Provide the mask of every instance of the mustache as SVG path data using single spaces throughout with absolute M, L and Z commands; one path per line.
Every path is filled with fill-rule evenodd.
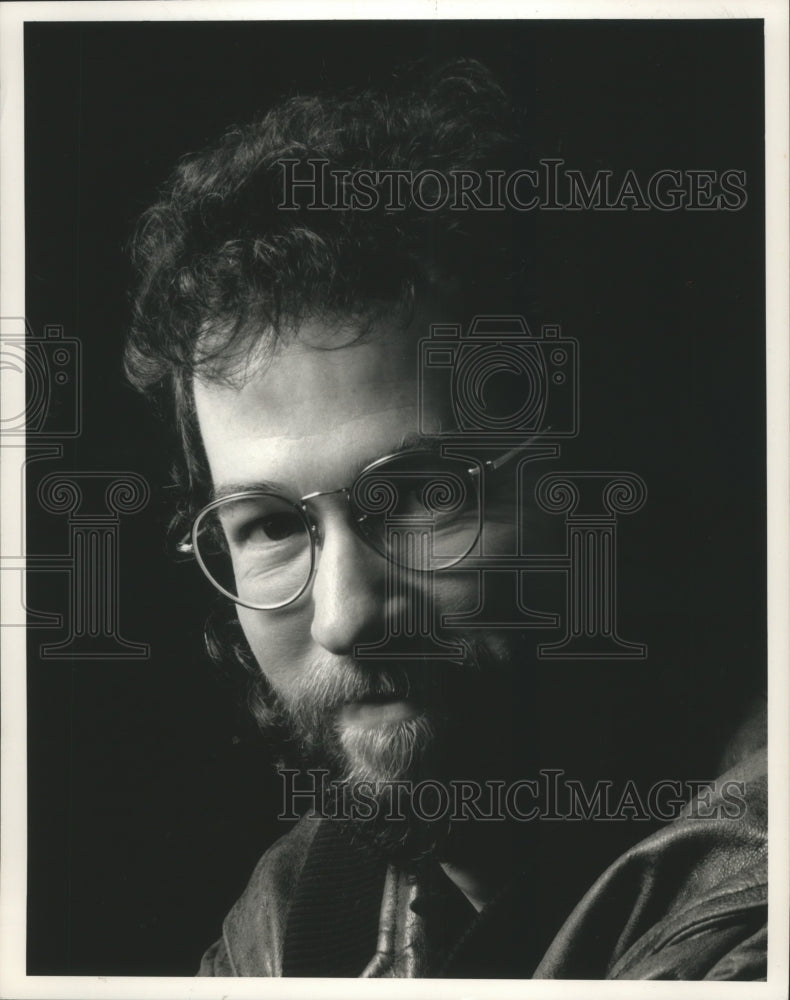
M 483 671 L 486 651 L 472 640 L 463 640 L 464 656 L 458 660 L 419 658 L 387 661 L 338 656 L 326 652 L 314 657 L 285 699 L 275 692 L 280 709 L 292 720 L 298 720 L 302 727 L 307 723 L 311 725 L 335 715 L 346 703 L 393 699 L 415 701 L 428 707 L 446 705 L 453 692 L 460 692 Z

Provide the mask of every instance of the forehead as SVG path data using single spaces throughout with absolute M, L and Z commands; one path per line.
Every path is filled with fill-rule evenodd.
M 397 449 L 422 427 L 437 432 L 448 418 L 443 401 L 428 402 L 421 422 L 418 382 L 420 336 L 427 335 L 427 327 L 414 326 L 407 331 L 382 323 L 362 338 L 338 348 L 320 348 L 320 330 L 315 328 L 279 348 L 273 362 L 253 373 L 240 388 L 195 381 L 194 392 L 197 416 L 215 487 L 273 482 L 299 494 L 345 486 L 364 464 Z

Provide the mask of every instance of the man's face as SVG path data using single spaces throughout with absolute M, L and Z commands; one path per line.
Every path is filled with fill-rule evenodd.
M 404 592 L 387 584 L 387 562 L 355 532 L 344 495 L 318 497 L 310 508 L 322 535 L 311 585 L 293 604 L 268 612 L 238 606 L 239 620 L 256 659 L 304 748 L 344 780 L 384 781 L 407 778 L 469 776 L 455 773 L 489 759 L 493 743 L 501 754 L 503 728 L 508 713 L 510 674 L 517 638 L 512 631 L 474 631 L 467 640 L 465 662 L 449 659 L 366 660 L 355 656 L 356 646 L 381 640 L 396 617 L 404 613 Z M 349 487 L 366 464 L 399 450 L 421 427 L 436 433 L 451 426 L 450 401 L 429 392 L 418 413 L 418 339 L 428 334 L 428 318 L 424 313 L 408 332 L 383 322 L 362 339 L 333 349 L 322 348 L 321 324 L 305 324 L 297 338 L 280 347 L 268 367 L 254 369 L 241 388 L 196 382 L 194 389 L 197 413 L 215 490 L 253 488 L 264 483 L 295 500 L 312 493 Z M 479 597 L 476 573 L 450 570 L 410 578 L 409 587 L 422 589 L 430 600 L 437 635 L 451 639 L 460 635 L 440 626 L 442 615 L 475 611 Z M 513 528 L 503 520 L 497 531 L 511 536 Z

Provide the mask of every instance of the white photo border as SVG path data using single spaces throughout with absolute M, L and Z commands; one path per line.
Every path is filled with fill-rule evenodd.
M 642 0 L 533 0 L 529 4 L 492 0 L 483 7 L 469 0 L 403 0 L 399 4 L 341 0 L 294 4 L 293 0 L 214 2 L 198 0 L 122 2 L 9 2 L 0 6 L 0 81 L 2 144 L 0 151 L 0 316 L 24 317 L 25 313 L 24 235 L 24 157 L 23 28 L 26 21 L 374 20 L 519 19 L 764 19 L 766 110 L 767 453 L 768 527 L 769 817 L 769 974 L 767 983 L 682 983 L 531 980 L 529 997 L 641 997 L 774 998 L 787 997 L 790 896 L 788 760 L 788 708 L 790 704 L 788 618 L 790 599 L 788 550 L 790 423 L 788 411 L 790 309 L 788 305 L 789 244 L 788 221 L 788 21 L 785 0 L 732 0 L 726 6 L 712 0 Z M 7 628 L 2 631 L 2 853 L 0 857 L 0 998 L 176 998 L 317 997 L 378 997 L 411 994 L 425 998 L 525 996 L 525 982 L 490 981 L 308 980 L 220 980 L 171 977 L 27 976 L 25 972 L 26 883 L 26 630 Z M 20 517 L 21 499 L 8 476 L 2 491 L 2 519 Z M 6 403 L 14 413 L 24 411 L 24 402 L 8 397 Z M 9 382 L 9 394 L 19 387 Z

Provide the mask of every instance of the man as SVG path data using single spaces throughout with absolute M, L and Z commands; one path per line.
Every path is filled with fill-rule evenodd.
M 483 339 L 505 321 L 522 337 L 532 336 L 521 317 L 531 309 L 531 242 L 526 216 L 484 208 L 484 200 L 523 158 L 517 114 L 485 68 L 463 61 L 397 83 L 388 92 L 287 100 L 256 124 L 230 133 L 213 149 L 185 160 L 141 224 L 135 246 L 139 283 L 126 367 L 136 384 L 172 404 L 184 451 L 176 540 L 200 565 L 231 612 L 209 636 L 211 648 L 237 658 L 251 678 L 251 704 L 260 724 L 283 734 L 290 803 L 311 801 L 308 813 L 266 853 L 199 969 L 202 975 L 747 979 L 765 976 L 765 815 L 760 723 L 750 723 L 729 761 L 735 769 L 688 806 L 686 814 L 629 850 L 601 876 L 561 927 L 551 908 L 552 886 L 541 871 L 551 851 L 514 789 L 535 794 L 540 752 L 518 706 L 539 702 L 529 621 L 546 624 L 547 574 L 535 573 L 520 628 L 506 613 L 523 536 L 547 546 L 536 499 L 558 453 L 557 428 L 543 419 L 513 421 L 528 410 L 529 371 L 504 363 L 491 377 L 484 359 L 467 374 L 489 435 L 469 434 L 457 392 L 448 391 L 446 370 L 470 360 L 453 332 L 430 357 L 425 345 L 457 328 Z M 544 413 L 548 389 L 543 383 L 534 409 Z

